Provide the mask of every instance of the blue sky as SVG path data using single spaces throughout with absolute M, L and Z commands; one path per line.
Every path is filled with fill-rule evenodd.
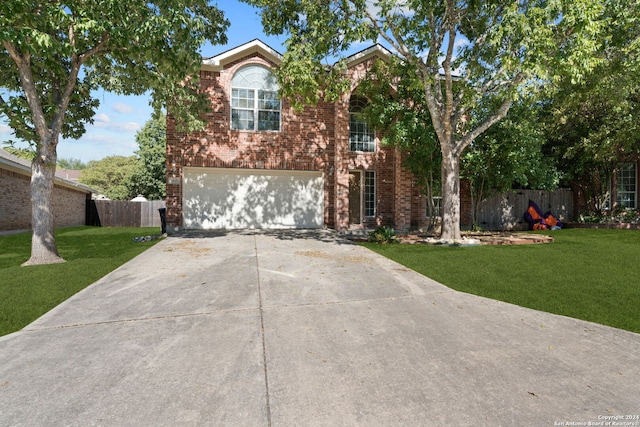
M 149 106 L 149 99 L 145 96 L 118 96 L 102 91 L 95 94 L 101 102 L 94 118 L 94 124 L 87 127 L 86 133 L 78 140 L 61 140 L 58 145 L 58 158 L 79 159 L 86 163 L 91 160 L 97 160 L 112 155 L 131 156 L 138 148 L 135 139 L 136 132 L 150 119 L 152 110 Z M 252 40 L 258 38 L 279 52 L 283 52 L 284 37 L 268 37 L 264 35 L 257 10 L 236 0 L 218 0 L 218 7 L 224 11 L 225 15 L 230 22 L 230 26 L 227 32 L 228 41 L 227 45 L 203 46 L 201 53 L 205 59 Z M 10 128 L 0 118 L 0 144 L 5 141 L 15 139 Z

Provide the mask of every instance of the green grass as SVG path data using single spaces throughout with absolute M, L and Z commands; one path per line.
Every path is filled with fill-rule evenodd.
M 363 245 L 453 289 L 543 311 L 581 319 L 640 333 L 640 230 L 566 229 L 540 233 L 554 236 L 555 242 L 550 244 L 464 247 L 440 247 L 424 245 L 378 245 L 367 242 Z
M 27 233 L 5 236 L 0 236 L 0 336 L 19 330 L 73 295 L 158 242 L 135 243 L 132 238 L 138 236 L 160 234 L 160 228 L 123 228 L 73 227 L 56 230 L 56 241 L 59 254 L 67 261 L 61 264 L 21 267 L 22 263 L 28 260 L 30 255 L 31 233 Z

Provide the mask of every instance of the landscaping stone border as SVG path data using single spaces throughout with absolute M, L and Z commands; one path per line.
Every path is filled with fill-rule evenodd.
M 581 228 L 604 229 L 621 229 L 640 230 L 640 224 L 636 223 L 569 223 L 565 224 L 565 228 Z
M 465 245 L 465 241 L 477 242 L 481 245 L 515 245 L 532 244 L 551 243 L 555 240 L 552 236 L 522 233 L 514 233 L 496 232 L 494 233 L 464 233 L 463 240 L 458 244 L 454 243 L 455 246 L 474 246 L 472 245 Z M 401 244 L 433 244 L 434 240 L 429 236 L 409 234 L 397 236 Z

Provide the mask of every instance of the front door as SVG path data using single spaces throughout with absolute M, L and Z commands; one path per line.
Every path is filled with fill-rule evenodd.
M 362 222 L 362 198 L 361 171 L 349 171 L 349 223 L 360 225 Z

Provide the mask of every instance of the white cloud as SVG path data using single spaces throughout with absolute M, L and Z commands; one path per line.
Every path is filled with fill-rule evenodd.
M 98 113 L 94 118 L 94 126 L 99 127 L 107 127 L 110 120 L 109 116 L 104 113 Z
M 117 102 L 113 104 L 112 109 L 113 110 L 119 113 L 125 114 L 129 114 L 133 112 L 134 110 L 131 106 L 120 102 Z
M 119 132 L 136 132 L 141 129 L 141 125 L 135 122 L 129 122 L 125 123 L 113 123 L 115 124 L 109 126 L 109 130 Z
M 78 142 L 87 141 L 95 142 L 97 143 L 108 142 L 112 140 L 112 138 L 107 136 L 103 134 L 88 134 L 84 136 L 83 136 L 81 140 Z
M 12 129 L 7 125 L 0 123 L 0 134 L 8 134 L 12 133 Z
M 119 132 L 117 133 L 125 132 L 134 133 L 141 129 L 141 125 L 136 122 L 122 122 L 112 121 L 108 115 L 104 113 L 100 113 L 95 116 L 94 121 L 93 127 L 101 129 L 112 132 Z

